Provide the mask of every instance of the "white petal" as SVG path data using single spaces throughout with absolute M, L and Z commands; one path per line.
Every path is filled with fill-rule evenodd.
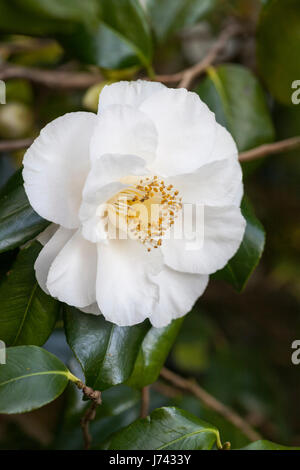
M 80 112 L 66 114 L 56 119 L 43 128 L 40 134 L 25 154 L 23 174 L 25 190 L 31 204 L 38 214 L 46 219 L 68 228 L 76 228 L 79 224 L 78 215 L 83 185 L 89 170 L 89 147 L 91 136 L 98 117 L 92 113 Z
M 96 243 L 100 241 L 105 241 L 108 237 L 108 233 L 106 227 L 106 218 L 103 217 L 103 212 L 101 206 L 99 211 L 94 204 L 83 203 L 81 207 L 82 229 L 82 234 L 85 239 L 93 243 Z
M 58 254 L 73 235 L 75 230 L 66 229 L 62 227 L 59 227 L 50 239 L 45 244 L 44 248 L 40 252 L 35 262 L 34 268 L 35 270 L 37 280 L 41 288 L 48 294 L 50 294 L 46 285 L 48 275 L 50 267 L 52 263 Z M 52 224 L 47 230 L 51 227 L 55 227 L 55 224 Z M 43 231 L 44 236 L 47 235 Z
M 104 154 L 126 154 L 137 155 L 149 163 L 154 161 L 157 144 L 157 134 L 154 123 L 145 114 L 133 107 L 126 105 L 112 105 L 107 108 L 99 115 L 98 120 L 91 142 L 91 160 L 93 161 Z
M 244 192 L 244 187 L 243 182 L 241 182 L 237 189 L 235 197 L 232 202 L 232 205 L 236 205 L 240 207 Z
M 162 262 L 160 250 L 153 250 L 149 253 L 141 243 L 135 241 L 129 240 L 111 240 L 107 245 L 103 244 L 98 244 L 97 298 L 98 305 L 106 320 L 110 321 L 120 326 L 130 326 L 144 321 L 151 313 L 155 303 L 158 299 L 158 286 L 150 279 L 151 275 L 155 274 L 162 268 Z
M 184 203 L 201 204 L 222 206 L 227 205 L 235 205 L 239 206 L 241 201 L 242 171 L 239 162 L 234 159 L 225 159 L 206 164 L 192 173 L 171 177 L 166 180 L 167 184 L 172 184 L 179 191 Z
M 233 159 L 238 160 L 238 150 L 236 144 L 231 135 L 225 128 L 218 123 L 217 124 L 216 131 L 213 148 L 210 156 L 209 157 L 209 161 L 212 161 L 226 159 Z
M 193 171 L 209 161 L 213 147 L 216 129 L 216 124 L 214 115 L 200 99 L 198 95 L 183 89 L 165 89 L 153 95 L 142 103 L 140 109 L 152 119 L 156 126 L 158 134 L 158 139 L 157 158 L 150 167 L 154 172 L 163 176 L 169 176 Z
M 102 113 L 105 108 L 114 104 L 129 105 L 138 108 L 145 99 L 161 90 L 166 88 L 163 84 L 156 82 L 152 82 L 144 80 L 139 80 L 130 82 L 124 81 L 105 86 L 102 91 L 99 98 L 99 107 L 98 112 Z
M 123 186 L 120 182 L 121 178 L 130 175 L 142 175 L 146 173 L 145 164 L 144 160 L 138 156 L 130 155 L 107 154 L 102 156 L 99 159 L 94 161 L 85 183 L 83 191 L 83 199 L 91 201 L 100 196 L 100 202 L 105 202 L 110 192 L 106 193 L 106 187 L 111 184 L 115 184 Z
M 237 251 L 243 238 L 246 224 L 245 220 L 241 213 L 240 208 L 233 206 L 220 207 L 204 206 L 203 219 L 201 216 L 202 211 L 199 211 L 197 222 L 198 226 L 197 232 L 198 236 L 204 223 L 204 235 L 203 244 L 197 247 L 197 243 L 193 244 L 193 241 L 184 239 L 173 239 L 164 241 L 162 247 L 165 263 L 173 269 L 184 272 L 206 274 L 210 274 L 224 267 L 227 263 Z M 201 243 L 201 235 L 199 240 Z
M 84 240 L 79 229 L 67 243 L 59 253 L 53 262 L 50 268 L 47 280 L 47 287 L 51 295 L 68 304 L 80 308 L 85 307 L 95 302 L 96 298 L 96 294 L 95 290 L 96 286 L 97 250 L 96 245 Z
M 85 313 L 90 314 L 97 315 L 97 316 L 102 314 L 99 308 L 97 303 L 96 302 L 88 306 L 83 308 L 79 308 L 79 310 Z
M 52 223 L 42 232 L 36 237 L 37 241 L 39 241 L 44 247 L 46 244 L 52 237 L 59 227 L 57 224 Z
M 151 315 L 150 320 L 153 326 L 159 328 L 166 326 L 173 320 L 181 317 L 190 311 L 198 298 L 203 294 L 208 282 L 208 275 L 191 274 L 179 272 L 165 266 L 163 270 L 156 276 L 152 278 L 159 286 L 159 301 L 156 303 Z
M 99 159 L 94 161 L 84 187 L 83 194 L 83 200 L 80 209 L 79 216 L 83 226 L 83 236 L 88 240 L 92 242 L 97 242 L 107 237 L 101 218 L 101 214 L 103 209 L 102 205 L 107 202 L 110 198 L 126 186 L 118 181 L 127 175 L 142 175 L 146 173 L 144 160 L 138 157 L 127 155 L 104 155 Z

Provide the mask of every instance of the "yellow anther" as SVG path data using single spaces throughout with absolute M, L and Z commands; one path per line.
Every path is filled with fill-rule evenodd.
M 148 252 L 153 248 L 157 248 L 161 246 L 163 242 L 162 238 L 166 232 L 174 223 L 174 219 L 181 208 L 181 198 L 178 198 L 179 191 L 172 189 L 173 185 L 166 186 L 163 180 L 156 175 L 152 177 L 136 178 L 137 184 L 130 184 L 127 188 L 121 191 L 108 201 L 113 207 L 118 219 L 118 227 L 122 230 L 127 230 L 131 237 L 138 240 L 146 246 Z

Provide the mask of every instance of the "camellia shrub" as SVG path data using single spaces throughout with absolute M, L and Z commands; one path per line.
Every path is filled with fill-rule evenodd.
M 295 377 L 300 343 L 298 339 L 299 271 L 294 262 L 298 247 L 294 197 L 297 180 L 300 143 L 300 4 L 298 0 L 74 0 L 3 0 L 0 4 L 0 263 L 0 449 L 196 450 L 273 450 L 300 449 L 300 424 L 284 397 L 291 386 L 299 391 L 300 381 Z M 276 305 L 291 312 L 289 330 L 284 315 L 275 313 Z M 266 256 L 261 260 L 265 245 L 265 231 L 255 212 L 261 215 L 267 229 Z M 278 187 L 277 200 L 269 187 Z

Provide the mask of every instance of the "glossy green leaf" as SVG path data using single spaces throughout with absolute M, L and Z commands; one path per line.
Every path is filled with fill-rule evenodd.
M 24 190 L 21 169 L 12 176 L 0 192 L 0 253 L 12 249 L 21 245 L 33 238 L 48 226 L 49 222 L 43 219 L 34 211 L 30 205 Z
M 221 125 L 225 126 L 232 135 L 236 142 L 240 152 L 260 145 L 267 142 L 271 142 L 274 138 L 274 129 L 264 93 L 258 81 L 251 71 L 240 65 L 227 64 L 216 67 L 210 67 L 208 70 L 208 76 L 199 86 L 196 91 L 202 99 L 216 115 L 216 119 Z
M 289 447 L 278 444 L 265 440 L 261 440 L 254 442 L 239 450 L 300 450 L 300 447 Z
M 247 223 L 243 240 L 237 252 L 224 268 L 213 275 L 213 279 L 221 279 L 226 281 L 233 285 L 240 292 L 246 285 L 247 281 L 257 265 L 262 255 L 265 242 L 265 235 L 264 230 L 261 224 L 255 216 L 253 209 L 249 201 L 244 197 L 241 207 L 242 211 Z
M 185 27 L 191 26 L 201 19 L 211 11 L 212 11 L 216 4 L 216 0 L 145 0 L 146 8 L 153 28 L 156 36 L 159 42 L 162 42 L 177 31 Z
M 64 390 L 68 382 L 70 375 L 69 371 L 61 361 L 52 354 L 43 349 L 36 346 L 15 346 L 7 349 L 6 360 L 6 364 L 0 365 L 0 413 L 22 413 L 39 408 L 57 398 Z
M 145 419 L 138 419 L 130 425 L 113 435 L 105 448 L 115 450 L 210 450 L 217 447 L 221 447 L 219 432 L 215 427 L 197 418 L 185 411 L 175 407 L 163 407 L 155 410 L 150 416 Z
M 41 245 L 35 241 L 31 246 L 21 250 L 9 273 L 0 285 L 0 338 L 5 342 L 7 346 L 28 344 L 41 346 L 45 343 L 54 328 L 60 307 L 58 301 L 44 293 L 38 285 L 36 279 L 34 269 L 34 263 L 41 249 Z
M 299 48 L 300 40 L 300 4 L 298 0 L 268 0 L 262 9 L 257 33 L 257 54 L 259 71 L 273 96 L 278 100 L 284 104 L 292 104 L 291 98 L 293 91 L 292 86 L 293 80 L 299 80 L 300 74 Z
M 120 37 L 117 32 L 108 27 L 103 22 L 98 22 L 97 27 L 90 30 L 79 24 L 72 35 L 67 35 L 59 36 L 59 39 L 70 55 L 74 55 L 84 63 L 97 65 L 105 69 L 125 69 L 132 66 L 140 65 L 140 60 L 131 46 Z
M 236 427 L 217 412 L 211 409 L 206 407 L 199 399 L 194 396 L 186 394 L 176 397 L 176 406 L 177 406 L 192 414 L 209 423 L 213 423 L 215 427 L 220 430 L 223 442 L 230 442 L 231 446 L 231 449 L 235 449 L 240 448 L 249 444 L 250 443 L 249 439 L 245 436 L 241 430 Z
M 67 340 L 83 369 L 86 379 L 86 384 L 95 389 L 104 390 L 114 385 L 123 383 L 128 379 L 132 372 L 143 340 L 150 326 L 147 321 L 131 327 L 120 327 L 105 320 L 103 316 L 96 316 L 83 313 L 71 307 L 66 307 L 64 317 Z
M 102 23 L 116 34 L 126 43 L 130 46 L 143 65 L 147 66 L 150 64 L 152 55 L 152 43 L 149 24 L 148 23 L 144 11 L 141 6 L 139 0 L 100 0 L 101 11 L 100 12 L 100 16 Z
M 173 344 L 176 338 L 184 318 L 180 318 L 171 322 L 169 325 L 163 328 L 151 328 L 145 337 L 136 361 L 133 373 L 128 382 L 129 385 L 135 388 L 141 388 L 154 382 L 158 378 L 160 371 L 163 366 Z

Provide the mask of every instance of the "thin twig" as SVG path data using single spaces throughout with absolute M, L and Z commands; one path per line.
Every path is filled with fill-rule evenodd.
M 161 394 L 172 399 L 178 398 L 178 397 L 182 396 L 183 392 L 181 389 L 179 389 L 173 385 L 170 385 L 162 381 L 158 380 L 154 383 L 153 383 L 151 387 L 156 391 Z
M 175 83 L 179 82 L 178 88 L 189 88 L 194 79 L 202 74 L 217 58 L 219 54 L 223 49 L 230 38 L 240 33 L 241 33 L 241 27 L 236 24 L 231 24 L 222 31 L 219 37 L 203 59 L 198 63 L 186 69 L 176 73 L 168 75 L 157 75 L 156 78 L 157 81 L 168 83 Z
M 141 418 L 145 418 L 148 416 L 149 412 L 150 395 L 149 390 L 149 386 L 146 386 L 142 388 L 141 395 L 141 405 L 140 416 Z
M 91 435 L 89 431 L 89 423 L 93 420 L 94 420 L 96 415 L 97 403 L 93 402 L 92 402 L 89 408 L 87 409 L 80 422 L 82 430 L 84 442 L 84 448 L 85 450 L 89 450 L 91 446 L 92 439 Z
M 102 400 L 101 399 L 101 392 L 93 389 L 87 386 L 81 382 L 77 382 L 76 384 L 78 388 L 82 390 L 83 394 L 92 401 L 91 405 L 85 412 L 80 422 L 83 434 L 84 442 L 84 446 L 85 450 L 90 449 L 92 439 L 89 430 L 89 423 L 95 419 L 97 406 L 101 404 Z
M 26 139 L 12 140 L 6 140 L 0 141 L 0 152 L 6 152 L 18 150 L 28 148 L 32 143 L 34 139 L 32 138 L 24 138 Z
M 209 408 L 215 411 L 221 415 L 244 433 L 251 441 L 255 441 L 261 439 L 261 436 L 241 417 L 233 410 L 219 401 L 196 383 L 182 377 L 165 368 L 161 369 L 161 377 L 178 387 L 192 394 L 198 398 Z
M 239 160 L 244 162 L 245 161 L 249 161 L 255 159 L 261 158 L 266 156 L 272 154 L 280 153 L 286 151 L 290 151 L 296 148 L 300 147 L 300 136 L 296 136 L 285 140 L 269 144 L 262 145 L 248 151 L 242 152 L 239 156 Z
M 155 81 L 171 84 L 172 83 L 176 83 L 180 81 L 183 77 L 184 73 L 189 69 L 184 69 L 184 70 L 171 74 L 166 74 L 160 75 L 162 74 L 157 74 L 155 77 Z M 148 79 L 148 78 L 149 77 L 145 78 Z
M 0 65 L 0 79 L 5 80 L 15 78 L 23 78 L 50 88 L 75 89 L 82 89 L 87 88 L 92 85 L 101 82 L 103 79 L 102 75 L 98 72 L 87 72 L 59 70 L 49 70 L 36 68 L 32 68 L 8 64 Z

